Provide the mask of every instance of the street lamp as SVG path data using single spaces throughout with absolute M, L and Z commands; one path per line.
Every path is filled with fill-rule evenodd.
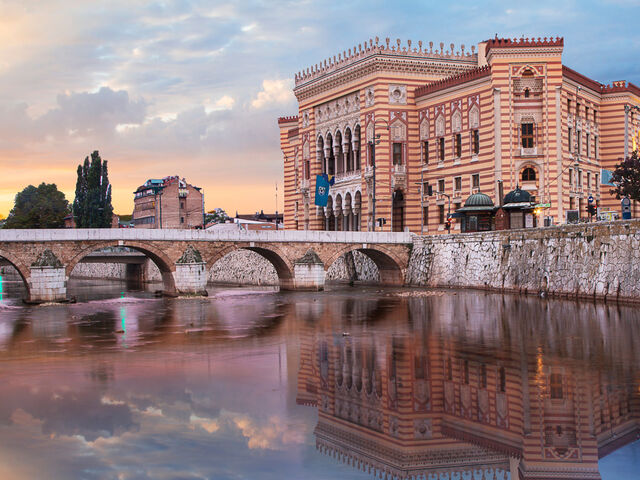
M 376 119 L 374 113 L 373 130 L 373 136 L 372 140 L 368 142 L 369 146 L 371 150 L 372 174 L 372 214 L 373 220 L 372 227 L 372 231 L 375 231 L 376 215 L 376 178 L 375 173 L 376 169 L 375 152 L 375 146 L 380 143 L 380 134 L 376 135 L 375 130 L 376 123 L 381 120 L 386 126 L 387 132 L 389 129 L 389 124 L 384 118 L 380 117 Z

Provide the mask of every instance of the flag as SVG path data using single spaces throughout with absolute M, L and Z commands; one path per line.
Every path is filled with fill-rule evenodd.
M 322 175 L 317 175 L 316 177 L 315 206 L 326 207 L 328 199 L 330 184 L 328 180 Z
M 611 182 L 613 174 L 614 173 L 608 170 L 602 169 L 601 170 L 601 185 L 613 186 L 617 186 Z
M 335 176 L 333 175 L 329 176 L 325 173 L 323 173 L 322 176 L 329 184 L 331 186 L 333 186 L 335 182 Z

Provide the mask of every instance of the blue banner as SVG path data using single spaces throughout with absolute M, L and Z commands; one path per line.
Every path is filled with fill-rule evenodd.
M 328 199 L 329 194 L 330 184 L 328 180 L 322 175 L 317 175 L 316 177 L 315 206 L 326 207 Z
M 608 170 L 602 169 L 601 170 L 601 185 L 613 186 L 617 186 L 610 182 L 614 173 Z

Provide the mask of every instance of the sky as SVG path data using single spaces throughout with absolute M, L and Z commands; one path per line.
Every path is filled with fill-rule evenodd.
M 115 213 L 130 214 L 133 208 L 133 191 L 148 179 L 177 174 L 204 190 L 206 210 L 221 207 L 231 214 L 283 210 L 283 173 L 277 117 L 298 113 L 292 89 L 294 73 L 374 37 L 387 38 L 470 46 L 492 37 L 564 36 L 563 63 L 602 83 L 625 79 L 640 85 L 640 37 L 637 24 L 640 0 L 503 2 L 349 1 L 168 1 L 120 0 L 78 2 L 70 0 L 0 1 L 0 172 L 0 214 L 7 216 L 16 193 L 30 184 L 55 183 L 73 202 L 77 165 L 95 149 L 108 161 Z

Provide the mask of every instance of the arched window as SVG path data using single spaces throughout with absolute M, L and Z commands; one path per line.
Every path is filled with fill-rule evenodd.
M 522 176 L 521 178 L 523 182 L 530 181 L 535 181 L 536 179 L 536 173 L 534 169 L 530 167 L 526 167 L 522 172 Z
M 524 91 L 524 96 L 525 98 L 529 98 L 530 92 L 528 88 L 527 87 Z

